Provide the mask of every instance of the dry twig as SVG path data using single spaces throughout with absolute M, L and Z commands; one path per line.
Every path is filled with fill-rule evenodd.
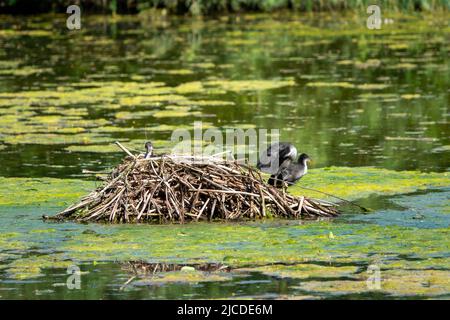
M 117 223 L 162 222 L 181 222 L 203 220 L 238 220 L 263 218 L 269 216 L 288 218 L 303 218 L 332 217 L 338 214 L 336 207 L 326 202 L 304 197 L 296 197 L 267 184 L 256 169 L 217 157 L 204 157 L 168 155 L 144 159 L 142 155 L 134 156 L 124 146 L 120 145 L 121 149 L 129 155 L 113 171 L 102 186 L 85 197 L 78 203 L 62 211 L 54 218 Z

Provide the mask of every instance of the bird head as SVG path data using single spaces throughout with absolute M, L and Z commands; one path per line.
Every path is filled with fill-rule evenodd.
M 150 155 L 151 156 L 153 149 L 153 144 L 149 141 L 145 143 L 146 155 Z
M 311 162 L 312 160 L 307 154 L 303 153 L 299 156 L 298 161 L 300 163 L 306 164 L 307 162 Z
M 146 150 L 153 149 L 153 145 L 152 142 L 148 141 L 145 143 L 145 146 Z

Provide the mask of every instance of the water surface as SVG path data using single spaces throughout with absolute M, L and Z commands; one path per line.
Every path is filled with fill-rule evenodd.
M 450 144 L 449 115 L 449 14 L 411 17 L 392 15 L 393 21 L 378 31 L 366 30 L 364 16 L 250 15 L 201 20 L 176 18 L 163 20 L 140 17 L 85 17 L 81 32 L 68 32 L 62 16 L 2 17 L 0 28 L 0 174 L 7 189 L 0 193 L 0 298 L 54 299 L 179 298 L 449 298 L 449 201 L 448 176 Z M 345 196 L 373 209 L 368 215 L 346 207 L 346 214 L 334 220 L 303 223 L 298 221 L 272 221 L 230 224 L 223 223 L 158 226 L 118 226 L 44 223 L 39 217 L 56 212 L 91 188 L 92 174 L 82 170 L 104 170 L 116 165 L 124 155 L 110 143 L 118 139 L 133 150 L 142 151 L 144 141 L 151 138 L 160 150 L 169 148 L 172 129 L 191 128 L 194 121 L 202 121 L 204 127 L 281 129 L 281 140 L 291 141 L 315 160 L 314 167 L 303 183 Z M 151 277 L 138 277 L 123 287 L 133 275 L 120 265 L 129 260 L 174 264 L 221 263 L 231 266 L 231 272 L 162 273 Z M 83 273 L 81 290 L 68 290 L 66 267 L 76 264 Z M 383 282 L 380 290 L 367 287 L 368 265 L 379 266 Z M 338 178 L 329 184 L 323 177 Z M 434 173 L 423 177 L 417 171 Z M 26 182 L 19 177 L 34 178 Z

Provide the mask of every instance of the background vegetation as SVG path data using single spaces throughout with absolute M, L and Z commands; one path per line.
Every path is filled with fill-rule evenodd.
M 450 6 L 450 0 L 380 0 L 376 1 L 362 0 L 251 0 L 38 0 L 0 0 L 0 8 L 2 13 L 31 13 L 54 12 L 63 12 L 69 4 L 80 4 L 84 11 L 110 13 L 137 13 L 145 10 L 158 8 L 164 9 L 173 14 L 182 14 L 205 15 L 220 13 L 248 11 L 260 11 L 265 12 L 283 9 L 299 11 L 357 10 L 364 10 L 369 4 L 379 4 L 383 9 L 398 11 L 415 11 L 448 10 Z

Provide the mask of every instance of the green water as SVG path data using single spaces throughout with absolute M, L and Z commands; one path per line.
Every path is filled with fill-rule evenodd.
M 144 17 L 85 17 L 81 32 L 67 32 L 63 16 L 1 17 L 0 27 L 0 176 L 4 191 L 0 191 L 0 298 L 43 298 L 220 298 L 246 297 L 288 298 L 448 298 L 450 290 L 449 225 L 449 89 L 449 14 L 417 17 L 392 15 L 394 22 L 377 31 L 366 29 L 364 16 L 279 15 L 248 15 L 218 19 L 151 19 Z M 194 121 L 203 121 L 204 127 L 281 129 L 281 140 L 292 142 L 314 159 L 314 168 L 301 184 L 349 198 L 374 210 L 366 215 L 345 206 L 345 214 L 332 221 L 278 221 L 152 226 L 146 225 L 120 226 L 43 223 L 40 216 L 57 212 L 93 187 L 92 175 L 82 170 L 104 170 L 116 165 L 123 155 L 110 143 L 117 140 L 140 152 L 146 139 L 151 139 L 159 150 L 169 150 L 171 131 L 177 128 L 191 129 Z M 120 265 L 128 259 L 171 264 L 222 263 L 231 266 L 231 272 L 160 273 L 150 277 L 139 276 L 121 288 L 133 275 Z M 367 267 L 373 263 L 381 268 L 381 290 L 366 287 Z M 81 268 L 81 289 L 68 290 L 66 268 L 75 264 Z M 291 192 L 300 194 L 305 191 L 295 186 Z

